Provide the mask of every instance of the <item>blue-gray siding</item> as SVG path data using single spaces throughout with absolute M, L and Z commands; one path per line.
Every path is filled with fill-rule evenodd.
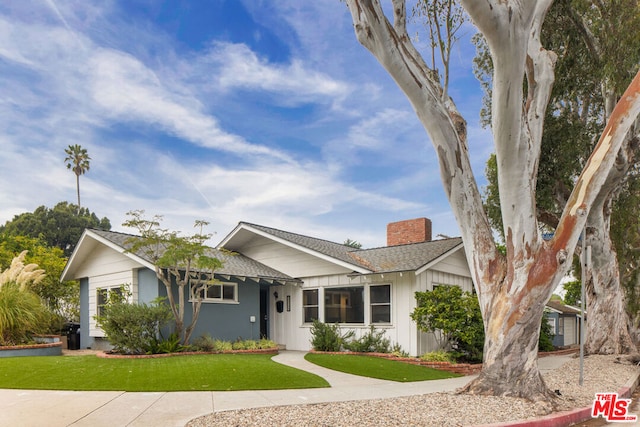
M 80 348 L 94 348 L 94 339 L 88 335 L 90 329 L 89 322 L 89 282 L 88 278 L 82 278 L 80 281 Z
M 231 341 L 239 339 L 260 339 L 260 285 L 248 281 L 238 283 L 238 304 L 214 303 L 203 303 L 196 326 L 192 335 L 192 340 L 200 336 L 207 334 L 216 339 Z M 191 323 L 193 317 L 192 312 L 192 306 L 189 301 L 185 308 L 185 327 Z M 164 286 L 160 290 L 162 296 L 167 296 Z M 255 323 L 250 322 L 251 315 L 255 317 Z M 185 289 L 185 300 L 188 300 L 188 295 Z M 177 291 L 174 287 L 176 297 L 177 299 Z
M 147 268 L 138 269 L 138 302 L 149 304 L 160 295 L 160 287 L 165 288 L 158 280 L 155 272 Z M 166 292 L 163 293 L 166 297 Z

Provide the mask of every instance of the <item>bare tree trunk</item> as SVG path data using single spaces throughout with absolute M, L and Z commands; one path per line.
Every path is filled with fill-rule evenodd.
M 80 175 L 76 174 L 77 191 L 78 207 L 78 212 L 80 212 L 81 205 L 80 202 L 80 195 L 79 180 L 79 176 Z
M 585 354 L 626 354 L 635 352 L 636 348 L 631 339 L 628 328 L 628 318 L 625 307 L 624 295 L 621 286 L 616 253 L 610 238 L 609 229 L 610 211 L 609 202 L 603 210 L 598 209 L 598 214 L 594 216 L 592 210 L 587 229 L 587 244 L 591 246 L 591 273 L 585 283 L 585 289 L 587 306 Z
M 638 128 L 640 124 L 636 124 L 630 131 L 602 189 L 600 194 L 594 202 L 587 221 L 587 243 L 591 248 L 591 272 L 585 282 L 587 313 L 585 350 L 586 354 L 626 354 L 637 351 L 630 334 L 624 294 L 620 281 L 619 265 L 615 249 L 611 240 L 610 227 L 612 204 L 624 181 L 626 175 L 636 160 L 636 154 L 638 146 Z

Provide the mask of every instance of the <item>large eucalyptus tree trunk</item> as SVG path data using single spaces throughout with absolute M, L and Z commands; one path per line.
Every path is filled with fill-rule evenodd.
M 610 202 L 603 206 L 595 206 L 597 214 L 591 213 L 587 227 L 587 245 L 591 246 L 591 271 L 585 283 L 585 290 L 587 307 L 585 354 L 627 354 L 637 351 L 629 333 L 627 314 L 623 290 L 620 284 L 620 276 L 616 253 L 609 234 Z
M 556 286 L 569 268 L 568 255 L 573 253 L 590 208 L 612 165 L 629 125 L 629 115 L 636 116 L 640 110 L 640 73 L 626 100 L 617 107 L 602 138 L 578 180 L 552 240 L 546 243 L 541 237 L 536 218 L 535 190 L 544 116 L 554 78 L 555 55 L 542 48 L 539 38 L 541 26 L 552 0 L 507 1 L 503 0 L 460 0 L 488 42 L 494 66 L 492 101 L 492 126 L 498 166 L 498 178 L 506 248 L 506 257 L 498 251 L 471 167 L 467 145 L 466 123 L 440 83 L 438 73 L 428 67 L 408 36 L 406 25 L 406 6 L 404 0 L 393 0 L 393 23 L 389 22 L 378 0 L 347 0 L 358 41 L 369 50 L 392 77 L 407 97 L 428 134 L 439 160 L 441 179 L 461 232 L 483 315 L 486 336 L 482 373 L 465 388 L 467 392 L 521 397 L 536 401 L 549 401 L 552 397 L 540 375 L 537 365 L 537 343 L 544 307 Z M 525 99 L 523 83 L 527 79 Z
M 629 333 L 629 318 L 627 314 L 624 293 L 620 280 L 619 264 L 610 233 L 612 206 L 617 193 L 623 185 L 625 178 L 631 167 L 637 159 L 636 153 L 638 148 L 640 124 L 631 129 L 604 184 L 599 196 L 595 200 L 587 221 L 587 237 L 586 244 L 591 247 L 591 267 L 585 282 L 587 313 L 585 349 L 586 354 L 626 354 L 635 352 L 636 348 Z

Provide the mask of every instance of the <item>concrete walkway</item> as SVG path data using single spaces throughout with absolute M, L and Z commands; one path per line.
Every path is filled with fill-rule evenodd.
M 0 426 L 46 426 L 51 427 L 74 426 L 100 427 L 129 426 L 183 426 L 191 419 L 214 412 L 228 410 L 258 407 L 396 397 L 454 390 L 463 386 L 474 377 L 470 376 L 451 379 L 405 383 L 400 383 L 355 376 L 334 371 L 304 361 L 304 352 L 283 351 L 272 359 L 280 363 L 314 373 L 324 378 L 331 384 L 331 388 L 257 391 L 203 392 L 94 392 L 15 390 L 0 389 Z M 568 361 L 572 356 L 551 356 L 539 359 L 540 371 L 556 368 Z

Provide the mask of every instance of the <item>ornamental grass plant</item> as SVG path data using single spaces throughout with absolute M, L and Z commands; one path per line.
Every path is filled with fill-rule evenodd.
M 49 325 L 50 315 L 40 298 L 29 287 L 43 280 L 46 273 L 35 264 L 23 264 L 27 251 L 23 252 L 13 259 L 10 267 L 0 273 L 0 345 L 13 345 L 30 343 L 32 335 L 45 332 Z

